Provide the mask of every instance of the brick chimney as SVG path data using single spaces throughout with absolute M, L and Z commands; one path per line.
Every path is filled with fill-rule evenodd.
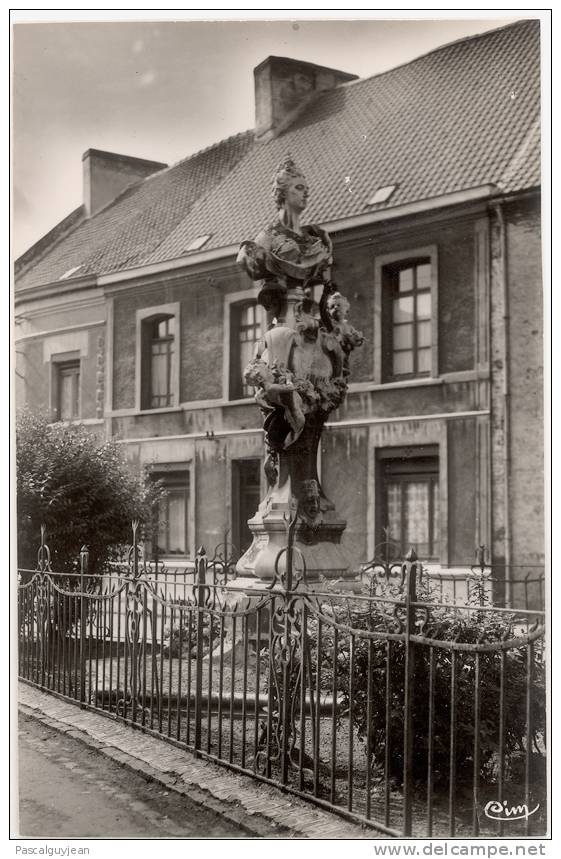
M 357 75 L 351 74 L 306 62 L 288 58 L 269 56 L 254 69 L 256 117 L 256 138 L 264 142 L 276 137 L 286 129 L 306 107 L 318 93 L 332 89 L 343 83 L 357 79 Z
M 86 214 L 89 218 L 112 201 L 129 186 L 168 166 L 163 163 L 89 148 L 82 156 L 83 166 L 83 197 Z

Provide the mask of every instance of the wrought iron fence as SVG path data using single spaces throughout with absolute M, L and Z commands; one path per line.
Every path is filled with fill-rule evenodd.
M 510 611 L 488 604 L 481 589 L 467 605 L 444 604 L 427 587 L 413 552 L 399 566 L 397 578 L 373 593 L 356 581 L 343 591 L 326 583 L 307 584 L 305 565 L 294 544 L 294 519 L 288 525 L 287 546 L 277 558 L 275 579 L 268 588 L 230 579 L 228 561 L 197 553 L 194 578 L 168 583 L 164 571 L 144 562 L 135 529 L 127 563 L 103 578 L 87 574 L 87 548 L 81 552 L 79 574 L 62 576 L 52 571 L 43 529 L 37 571 L 22 571 L 18 600 L 19 674 L 27 682 L 128 723 L 235 770 L 276 785 L 394 836 L 455 836 L 543 834 L 545 830 L 545 718 L 544 613 L 537 611 Z
M 505 564 L 491 563 L 489 550 L 484 544 L 476 548 L 474 562 L 466 563 L 465 567 L 446 570 L 435 570 L 429 565 L 421 565 L 420 575 L 429 583 L 433 594 L 438 594 L 441 600 L 460 604 L 470 601 L 474 592 L 480 593 L 480 583 L 484 581 L 487 601 L 499 607 L 545 611 L 545 570 L 542 564 L 510 564 L 507 569 Z M 386 541 L 375 547 L 374 557 L 360 566 L 358 573 L 362 581 L 369 584 L 372 593 L 383 591 L 388 582 L 398 580 L 401 575 L 402 560 L 397 555 L 397 546 L 390 541 Z

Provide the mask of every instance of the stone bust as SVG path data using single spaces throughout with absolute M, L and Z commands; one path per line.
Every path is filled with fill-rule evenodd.
M 296 286 L 305 287 L 329 280 L 329 270 L 332 260 L 332 244 L 327 232 L 315 225 L 302 225 L 299 221 L 308 201 L 309 189 L 305 176 L 291 158 L 287 157 L 279 165 L 273 177 L 272 193 L 277 209 L 277 216 L 273 223 L 261 230 L 254 240 L 242 243 L 237 259 L 238 263 L 259 286 L 258 302 L 267 310 L 269 325 L 273 318 L 283 319 L 286 290 Z

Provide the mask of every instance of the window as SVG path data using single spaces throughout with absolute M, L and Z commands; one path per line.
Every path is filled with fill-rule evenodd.
M 166 493 L 158 507 L 158 521 L 157 536 L 153 542 L 153 554 L 157 552 L 158 556 L 167 555 L 188 555 L 189 473 L 185 470 L 158 472 L 153 473 L 153 478 L 162 481 Z
M 422 455 L 418 455 L 419 449 L 409 448 L 404 450 L 392 449 L 379 452 L 380 501 L 381 513 L 379 520 L 378 539 L 380 543 L 387 541 L 396 545 L 399 556 L 403 558 L 412 546 L 421 560 L 439 561 L 440 555 L 439 461 L 431 449 L 421 449 Z
M 431 374 L 432 323 L 431 266 L 430 259 L 421 259 L 413 262 L 384 268 L 384 289 L 385 313 L 387 320 L 384 330 L 387 340 L 384 351 L 385 365 L 385 376 L 389 378 L 417 377 Z
M 189 243 L 185 250 L 187 252 L 192 252 L 200 249 L 207 243 L 211 236 L 209 235 L 203 235 L 197 237 Z
M 230 399 L 250 398 L 253 394 L 253 388 L 244 384 L 243 373 L 247 365 L 254 355 L 256 345 L 261 337 L 261 316 L 260 309 L 254 301 L 232 305 L 230 315 Z
M 149 408 L 159 408 L 173 405 L 173 395 L 171 385 L 171 376 L 172 358 L 174 350 L 174 317 L 156 319 L 148 324 L 150 329 L 149 337 L 150 361 L 149 386 Z
M 179 380 L 177 368 L 178 338 L 177 313 L 169 312 L 168 308 L 175 310 L 178 305 L 166 305 L 160 309 L 167 312 L 155 313 L 153 307 L 137 312 L 139 344 L 137 358 L 140 364 L 140 373 L 137 377 L 137 401 L 140 409 L 157 409 L 170 408 L 179 404 Z
M 410 380 L 438 377 L 438 251 L 435 245 L 377 257 L 375 263 L 374 305 L 375 309 L 374 328 L 374 365 L 373 379 L 375 384 L 406 382 Z
M 57 390 L 56 413 L 57 419 L 63 421 L 73 420 L 79 418 L 80 412 L 79 404 L 80 394 L 80 361 L 77 360 L 63 362 L 57 363 L 56 367 L 57 381 Z

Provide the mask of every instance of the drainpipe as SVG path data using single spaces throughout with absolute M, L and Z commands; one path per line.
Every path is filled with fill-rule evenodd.
M 512 599 L 511 572 L 511 541 L 510 486 L 511 458 L 510 447 L 510 355 L 509 343 L 510 325 L 507 260 L 507 246 L 506 229 L 502 204 L 497 202 L 493 207 L 499 226 L 499 237 L 501 261 L 501 290 L 503 309 L 503 334 L 504 338 L 503 361 L 503 399 L 504 443 L 503 458 L 504 468 L 504 536 L 505 576 L 505 597 L 506 605 L 510 608 Z

